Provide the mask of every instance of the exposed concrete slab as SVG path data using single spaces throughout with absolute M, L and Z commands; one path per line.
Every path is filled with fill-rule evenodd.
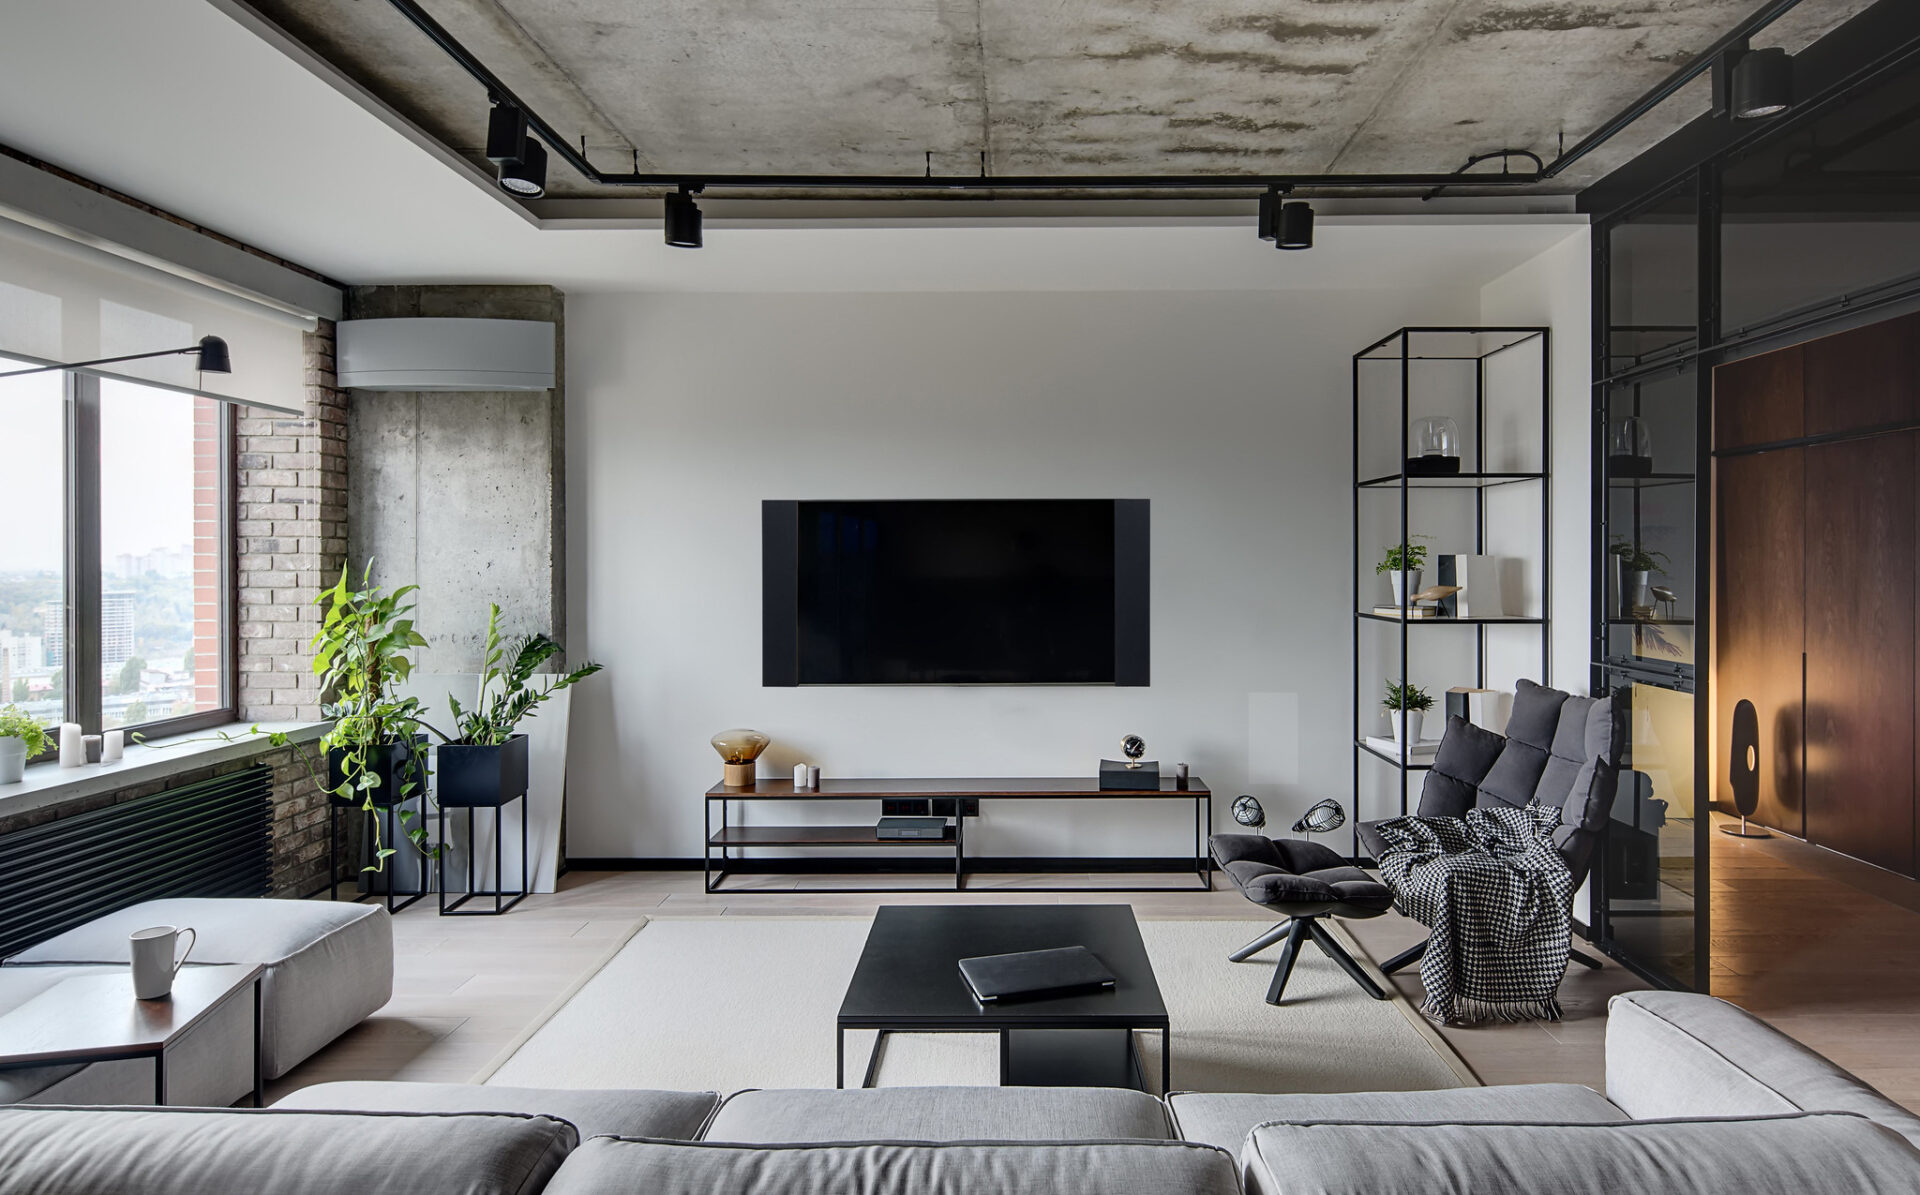
M 984 152 L 990 173 L 1352 172 L 1451 171 L 1471 154 L 1510 145 L 1550 156 L 1564 133 L 1569 144 L 1688 60 L 1752 10 L 1753 0 L 1165 0 L 935 0 L 880 4 L 800 0 L 430 0 L 429 10 L 559 128 L 583 136 L 591 159 L 606 168 L 704 172 L 923 173 L 974 173 Z M 458 151 L 478 158 L 487 97 L 388 5 L 374 0 L 257 0 L 258 9 Z M 1557 182 L 1554 190 L 1576 191 L 1703 110 L 1705 88 L 1694 88 Z M 1867 6 L 1872 0 L 1808 0 L 1760 40 L 1797 49 Z M 555 162 L 548 181 L 554 196 L 604 194 Z
M 503 630 L 510 635 L 544 631 L 565 643 L 564 432 L 564 351 L 557 353 L 556 388 L 544 393 L 355 392 L 350 405 L 350 558 L 356 568 L 373 559 L 375 580 L 388 587 L 418 583 L 416 622 L 428 641 L 416 664 L 425 673 L 453 673 L 479 670 L 490 603 L 501 605 Z M 352 318 L 451 316 L 549 320 L 564 344 L 564 296 L 541 286 L 406 286 L 354 288 L 348 299 Z

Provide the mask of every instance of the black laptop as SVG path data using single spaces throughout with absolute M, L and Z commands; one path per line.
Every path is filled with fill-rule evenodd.
M 1115 976 L 1085 946 L 1066 947 L 960 959 L 958 965 L 963 977 L 977 999 L 983 1003 L 1012 999 L 1112 988 L 1115 984 Z

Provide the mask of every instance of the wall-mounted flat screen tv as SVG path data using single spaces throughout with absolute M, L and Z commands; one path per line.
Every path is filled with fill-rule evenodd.
M 1148 500 L 916 500 L 768 501 L 763 504 L 763 677 L 765 685 L 1014 684 L 1148 685 L 1149 681 L 1149 504 Z

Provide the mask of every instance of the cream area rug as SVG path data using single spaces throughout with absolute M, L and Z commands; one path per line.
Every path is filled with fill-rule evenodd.
M 653 918 L 475 1080 L 521 1087 L 710 1090 L 833 1086 L 835 1070 L 835 1016 L 865 941 L 870 918 L 724 917 Z M 1402 998 L 1374 1002 L 1316 948 L 1302 952 L 1280 1007 L 1263 1002 L 1277 946 L 1242 964 L 1226 957 L 1269 926 L 1264 921 L 1141 921 L 1140 926 L 1173 1026 L 1173 1065 L 1175 1089 L 1240 1092 L 1309 1092 L 1431 1089 L 1475 1085 L 1472 1073 Z M 887 1037 L 876 1079 L 880 1086 L 997 1084 L 997 1039 L 991 1034 L 892 1034 Z M 857 1086 L 876 1041 L 872 1031 L 847 1033 L 847 1082 Z M 1159 1090 L 1159 1035 L 1142 1031 L 1136 1040 L 1154 1090 Z

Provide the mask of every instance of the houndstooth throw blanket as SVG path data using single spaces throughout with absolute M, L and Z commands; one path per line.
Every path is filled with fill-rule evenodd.
M 1379 863 L 1382 876 L 1394 893 L 1396 909 L 1432 929 L 1420 971 L 1426 994 L 1422 1012 L 1443 1022 L 1466 1023 L 1488 1020 L 1561 1019 L 1555 992 L 1569 961 L 1571 877 L 1551 837 L 1561 818 L 1556 808 L 1537 806 L 1471 808 L 1463 818 L 1398 817 L 1375 827 L 1387 844 Z

